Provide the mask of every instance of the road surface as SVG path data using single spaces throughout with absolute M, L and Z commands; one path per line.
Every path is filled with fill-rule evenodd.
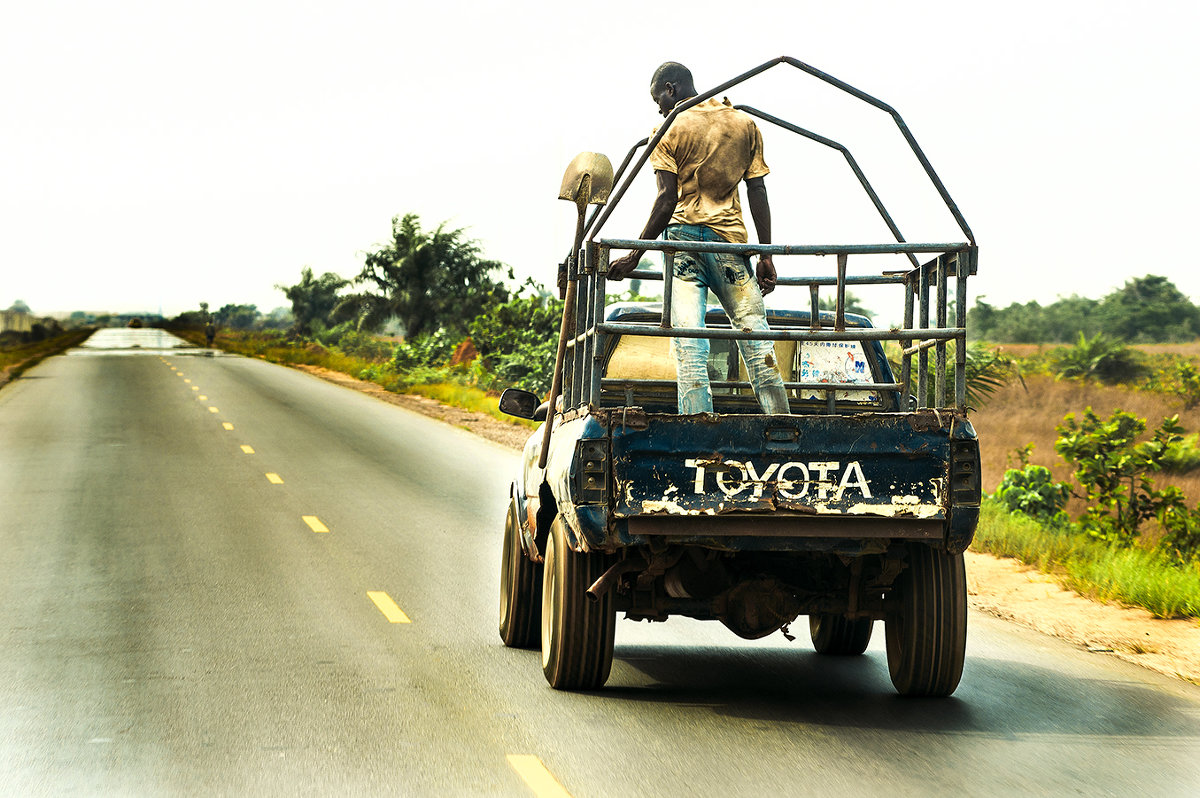
M 615 665 L 606 690 L 592 694 L 557 693 L 545 685 L 537 652 L 504 649 L 496 632 L 499 550 L 508 486 L 518 455 L 465 432 L 286 368 L 191 348 L 149 329 L 105 331 L 72 353 L 47 360 L 0 392 L 0 795 L 564 795 L 583 796 L 936 795 L 1200 796 L 1200 689 L 973 613 L 966 673 L 953 699 L 912 701 L 893 694 L 878 629 L 868 655 L 848 661 L 815 656 L 805 639 L 744 642 L 718 624 L 673 619 L 662 625 L 619 621 Z

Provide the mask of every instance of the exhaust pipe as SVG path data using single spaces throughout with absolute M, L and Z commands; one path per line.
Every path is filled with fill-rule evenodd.
M 608 569 L 587 589 L 586 594 L 589 600 L 594 603 L 598 602 L 612 587 L 613 583 L 626 573 L 641 570 L 647 567 L 646 561 L 640 557 L 633 557 L 617 562 Z

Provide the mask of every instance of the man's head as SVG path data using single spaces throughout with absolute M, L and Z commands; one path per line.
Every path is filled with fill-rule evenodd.
M 668 115 L 678 103 L 696 95 L 692 74 L 688 68 L 678 62 L 665 62 L 657 68 L 653 76 L 651 84 L 651 96 L 664 117 Z

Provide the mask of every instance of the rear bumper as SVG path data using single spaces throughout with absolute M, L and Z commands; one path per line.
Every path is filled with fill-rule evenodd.
M 719 516 L 641 516 L 627 519 L 630 538 L 673 538 L 681 541 L 726 538 L 765 537 L 776 538 L 848 538 L 868 540 L 894 539 L 940 541 L 945 538 L 945 523 L 940 520 L 908 519 L 890 519 L 882 523 L 877 519 L 845 517 L 837 519 L 796 517 L 723 515 Z

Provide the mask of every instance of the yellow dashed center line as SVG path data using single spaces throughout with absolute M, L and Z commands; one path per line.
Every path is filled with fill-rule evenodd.
M 186 379 L 184 380 L 185 384 L 190 384 L 191 382 L 191 380 L 190 379 Z
M 265 475 L 268 481 L 273 484 L 284 484 L 283 479 L 276 473 L 266 473 Z
M 255 454 L 254 450 L 251 446 L 247 445 L 241 445 L 241 450 L 246 454 Z
M 198 400 L 203 401 L 207 401 L 208 397 L 205 395 L 200 395 L 199 397 L 198 395 Z
M 234 430 L 234 425 L 229 422 L 223 422 L 222 426 L 225 430 L 230 431 Z M 203 398 L 205 397 L 200 397 Z
M 218 407 L 210 406 L 208 409 L 210 413 L 218 413 L 219 411 Z
M 390 623 L 396 623 L 407 624 L 411 622 L 407 615 L 399 608 L 386 592 L 380 591 L 367 591 L 367 595 L 384 615 Z
M 538 798 L 570 798 L 570 795 L 537 756 L 511 754 L 506 757 L 510 766 L 518 773 Z
M 193 385 L 191 388 L 191 390 L 195 391 L 199 391 L 200 390 L 198 386 Z
M 330 530 L 315 516 L 308 515 L 302 516 L 302 520 L 306 523 L 313 532 L 318 533 L 328 533 Z

